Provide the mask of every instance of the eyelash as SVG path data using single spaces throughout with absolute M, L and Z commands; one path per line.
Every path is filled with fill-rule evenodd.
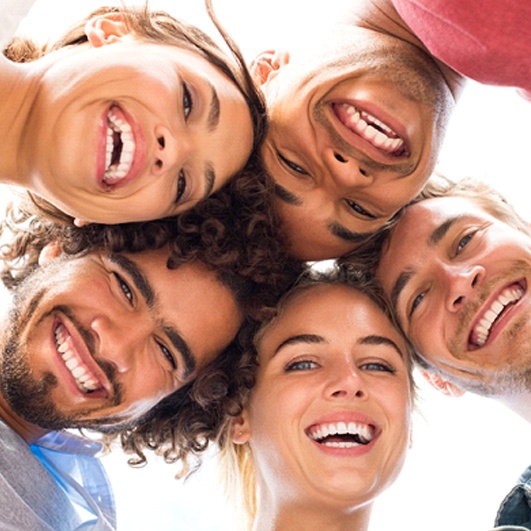
M 192 111 L 194 106 L 192 95 L 186 83 L 182 83 L 183 94 L 183 98 L 182 102 L 185 119 L 189 119 L 188 118 Z
M 130 305 L 132 305 L 134 301 L 134 294 L 128 283 L 124 280 L 122 276 L 115 272 L 113 272 L 113 274 L 117 281 L 119 287 L 122 292 Z
M 285 368 L 285 372 L 300 371 L 305 371 L 319 368 L 320 366 L 318 363 L 312 360 L 303 359 L 301 360 L 295 360 L 288 363 Z M 392 367 L 386 363 L 380 362 L 367 362 L 360 366 L 361 369 L 379 372 L 386 372 L 391 374 L 395 374 L 396 370 Z
M 177 364 L 173 355 L 171 351 L 162 343 L 158 341 L 157 342 L 157 343 L 164 357 L 167 359 L 171 366 L 173 370 L 177 370 Z
M 395 369 L 386 363 L 380 362 L 368 362 L 362 365 L 361 364 L 361 368 L 365 368 L 365 370 L 370 370 L 378 372 L 386 372 L 391 374 L 395 374 L 396 373 L 396 369 Z
M 179 173 L 177 183 L 177 192 L 175 202 L 177 204 L 179 203 L 186 190 L 187 184 L 186 176 L 183 169 Z
M 277 152 L 278 157 L 281 163 L 285 166 L 290 170 L 294 171 L 302 175 L 309 175 L 309 174 L 305 169 L 291 161 L 285 157 L 279 152 Z
M 376 219 L 376 216 L 375 216 L 367 211 L 362 207 L 358 204 L 351 200 L 346 200 L 347 203 L 351 210 L 367 218 L 372 219 Z

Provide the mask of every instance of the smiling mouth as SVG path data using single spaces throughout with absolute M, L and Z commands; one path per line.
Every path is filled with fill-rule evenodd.
M 337 423 L 330 423 L 317 426 L 313 426 L 308 430 L 307 434 L 310 438 L 318 443 L 328 447 L 337 448 L 350 448 L 362 445 L 367 445 L 374 439 L 376 431 L 376 426 L 353 422 L 339 422 Z
M 111 106 L 107 114 L 106 148 L 105 169 L 103 180 L 107 185 L 112 185 L 117 183 L 127 176 L 131 169 L 134 157 L 136 146 L 132 129 L 129 123 L 124 119 L 122 114 L 117 106 Z
M 373 146 L 389 155 L 397 157 L 404 157 L 409 155 L 405 140 L 398 135 L 392 128 L 372 115 L 348 103 L 335 103 L 333 107 L 339 120 L 349 129 L 358 135 Z
M 79 390 L 85 394 L 93 393 L 103 389 L 98 379 L 83 362 L 73 346 L 71 337 L 67 334 L 66 330 L 62 324 L 58 324 L 54 331 L 54 336 L 56 347 L 62 358 L 66 367 L 70 372 Z
M 469 337 L 469 346 L 474 349 L 482 347 L 487 341 L 490 335 L 494 325 L 509 308 L 513 306 L 523 297 L 525 290 L 518 282 L 505 288 L 492 303 L 482 316 L 474 327 Z

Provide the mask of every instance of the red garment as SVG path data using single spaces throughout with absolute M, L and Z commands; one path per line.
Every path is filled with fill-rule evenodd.
M 391 0 L 399 14 L 413 32 L 424 44 L 432 55 L 466 77 L 484 84 L 518 87 L 524 97 L 531 101 L 531 0 Z

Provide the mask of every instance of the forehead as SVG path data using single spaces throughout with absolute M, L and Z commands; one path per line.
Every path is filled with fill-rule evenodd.
M 321 335 L 329 341 L 361 337 L 370 334 L 384 334 L 391 337 L 398 342 L 402 339 L 383 311 L 371 300 L 365 295 L 353 288 L 345 285 L 318 285 L 296 294 L 285 304 L 276 319 L 262 332 L 258 346 L 259 351 L 268 351 L 277 347 L 280 342 L 293 335 L 310 333 Z

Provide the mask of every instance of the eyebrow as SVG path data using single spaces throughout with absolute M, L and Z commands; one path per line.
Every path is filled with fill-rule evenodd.
M 207 122 L 209 130 L 211 131 L 217 127 L 219 123 L 220 113 L 220 101 L 217 93 L 214 87 L 211 84 L 211 97 Z
M 212 162 L 207 161 L 205 165 L 205 178 L 206 184 L 202 199 L 205 199 L 210 196 L 214 187 L 216 176 L 214 168 Z
M 385 345 L 390 346 L 395 349 L 398 354 L 399 354 L 401 358 L 405 358 L 402 352 L 396 343 L 390 339 L 384 336 L 374 335 L 370 335 L 362 338 L 359 342 L 360 344 L 369 345 Z
M 364 233 L 359 233 L 351 231 L 342 225 L 336 222 L 330 222 L 327 227 L 329 231 L 334 236 L 345 241 L 352 243 L 363 243 L 367 238 L 373 234 L 372 232 Z M 277 183 L 274 184 L 274 194 L 281 200 L 288 204 L 296 206 L 303 206 L 303 200 Z
M 292 336 L 283 341 L 276 349 L 272 356 L 274 356 L 282 349 L 287 346 L 300 343 L 309 344 L 315 344 L 326 343 L 326 340 L 321 336 L 313 334 L 300 334 L 298 335 Z
M 155 308 L 157 300 L 155 293 L 151 284 L 148 279 L 136 264 L 121 254 L 111 254 L 109 257 L 110 261 L 125 271 L 132 280 L 136 288 L 140 293 L 149 309 L 151 310 Z M 171 325 L 164 324 L 161 326 L 176 350 L 180 352 L 185 365 L 184 376 L 188 377 L 196 370 L 196 360 L 189 346 L 180 333 Z
M 438 245 L 448 232 L 457 222 L 466 217 L 465 213 L 460 215 L 457 215 L 447 219 L 432 231 L 427 240 L 427 246 L 431 249 Z M 400 298 L 401 294 L 415 273 L 415 270 L 411 269 L 407 269 L 400 274 L 395 282 L 391 291 L 391 302 L 393 309 L 397 310 L 398 299 Z

